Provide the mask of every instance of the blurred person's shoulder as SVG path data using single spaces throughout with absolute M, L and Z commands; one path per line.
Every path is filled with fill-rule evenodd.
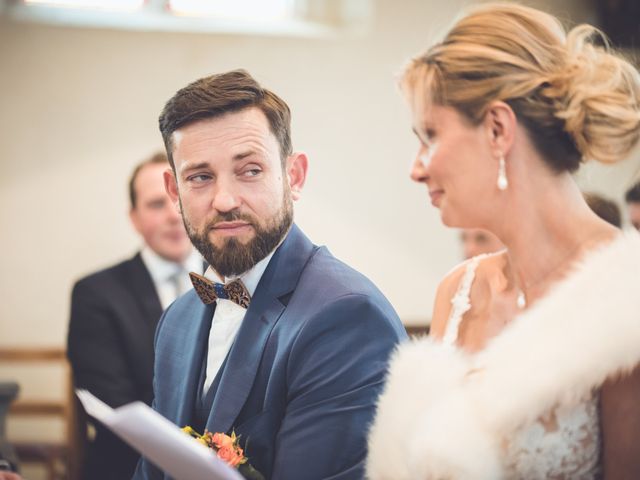
M 86 287 L 94 285 L 100 285 L 106 283 L 130 283 L 132 280 L 132 275 L 137 268 L 146 268 L 141 258 L 139 252 L 132 257 L 107 266 L 87 274 L 78 279 L 75 283 L 75 287 Z

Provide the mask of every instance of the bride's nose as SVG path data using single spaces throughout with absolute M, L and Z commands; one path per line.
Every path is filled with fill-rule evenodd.
M 425 152 L 419 152 L 414 161 L 411 168 L 410 177 L 413 181 L 420 183 L 424 183 L 429 179 L 428 170 L 428 162 L 425 162 L 423 157 L 425 156 Z

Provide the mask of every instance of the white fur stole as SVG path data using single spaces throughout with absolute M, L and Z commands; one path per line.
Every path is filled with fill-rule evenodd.
M 500 441 L 518 428 L 532 422 L 559 403 L 574 402 L 601 386 L 607 377 L 629 371 L 640 362 L 640 235 L 635 231 L 625 233 L 608 245 L 592 253 L 546 296 L 517 318 L 480 353 L 470 355 L 427 338 L 409 342 L 399 347 L 392 360 L 385 389 L 379 400 L 377 413 L 369 435 L 369 457 L 367 461 L 367 475 L 371 480 L 504 479 Z

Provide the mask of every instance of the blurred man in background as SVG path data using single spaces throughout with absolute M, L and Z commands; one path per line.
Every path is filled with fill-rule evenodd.
M 621 228 L 622 224 L 622 221 L 620 209 L 615 202 L 595 193 L 587 192 L 589 193 L 582 193 L 588 205 L 594 213 L 595 213 L 602 219 L 614 226 Z
M 634 228 L 640 230 L 640 182 L 638 182 L 627 191 L 625 197 L 629 219 Z
M 165 153 L 158 153 L 135 167 L 129 183 L 130 219 L 135 229 L 143 239 L 144 246 L 134 257 L 81 279 L 73 288 L 68 339 L 68 356 L 72 366 L 75 386 L 88 390 L 114 408 L 135 401 L 152 404 L 153 339 L 156 326 L 163 310 L 179 295 L 191 287 L 188 271 L 203 271 L 202 258 L 193 250 L 179 214 L 164 189 L 163 172 L 170 168 Z M 88 445 L 83 478 L 94 480 L 119 480 L 131 478 L 140 455 L 95 421 L 95 438 Z
M 15 467 L 10 462 L 3 458 L 3 457 L 0 451 L 0 480 L 22 480 L 22 478 L 19 474 L 15 472 Z

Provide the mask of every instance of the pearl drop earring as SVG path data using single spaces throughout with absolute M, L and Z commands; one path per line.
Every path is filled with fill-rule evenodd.
M 506 172 L 506 168 L 504 155 L 500 154 L 499 161 L 498 175 L 497 182 L 497 188 L 502 191 L 506 190 L 508 186 L 508 182 Z

